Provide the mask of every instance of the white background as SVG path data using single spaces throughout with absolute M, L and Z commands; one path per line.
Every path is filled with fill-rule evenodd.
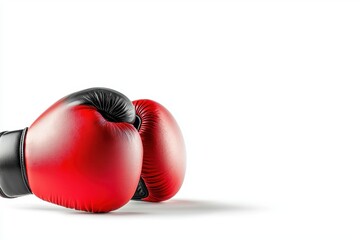
M 201 1 L 58 1 L 1 1 L 0 24 L 0 131 L 13 130 L 28 126 L 50 105 L 58 99 L 72 92 L 89 87 L 100 86 L 114 88 L 132 99 L 151 98 L 165 105 L 177 119 L 186 140 L 188 160 L 186 180 L 179 194 L 172 200 L 161 204 L 131 203 L 119 210 L 109 214 L 96 215 L 73 211 L 44 202 L 32 196 L 11 200 L 0 199 L 0 239 L 22 239 L 26 237 L 37 239 L 132 239 L 136 237 L 150 239 L 204 239 L 210 237 L 226 239 L 359 239 L 360 209 L 360 151 L 360 4 L 348 2 L 271 2 L 249 1 L 245 2 Z

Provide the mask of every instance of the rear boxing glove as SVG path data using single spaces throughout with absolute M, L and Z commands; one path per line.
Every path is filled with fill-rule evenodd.
M 141 140 L 136 128 L 132 125 L 135 119 L 135 110 L 130 100 L 122 94 L 113 90 L 104 88 L 92 88 L 71 94 L 58 101 L 47 110 L 27 129 L 0 133 L 0 196 L 7 198 L 12 198 L 32 193 L 43 200 L 69 208 L 91 212 L 108 212 L 119 208 L 128 202 L 136 191 L 141 171 L 143 153 Z
M 142 139 L 143 149 L 143 163 L 140 182 L 139 183 L 133 199 L 155 202 L 165 201 L 173 197 L 179 191 L 184 179 L 186 164 L 186 157 L 184 140 L 180 129 L 176 121 L 170 112 L 163 105 L 151 100 L 138 100 L 133 102 L 136 113 L 136 117 L 134 125 L 138 130 Z

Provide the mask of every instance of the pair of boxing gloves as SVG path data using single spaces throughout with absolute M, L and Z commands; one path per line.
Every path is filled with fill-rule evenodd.
M 61 99 L 44 112 L 30 127 L 23 130 L 0 132 L 0 196 L 7 198 L 13 198 L 32 193 L 43 200 L 69 208 L 91 212 L 107 212 L 115 210 L 126 204 L 130 199 L 134 199 L 156 202 L 169 199 L 177 193 L 183 182 L 185 171 L 185 146 L 181 132 L 171 113 L 160 104 L 150 100 L 139 100 L 132 102 L 124 95 L 114 90 L 105 88 L 92 88 L 71 94 Z

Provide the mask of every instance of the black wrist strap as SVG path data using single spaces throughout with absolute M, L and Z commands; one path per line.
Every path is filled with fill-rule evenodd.
M 141 177 L 139 182 L 138 185 L 138 186 L 134 195 L 132 198 L 132 200 L 140 200 L 149 196 L 149 193 L 145 184 L 144 180 Z
M 25 165 L 24 152 L 24 144 L 27 128 L 21 130 L 5 132 L 0 133 L 0 196 L 7 198 L 13 198 L 18 197 L 22 195 L 31 194 L 31 191 L 28 182 Z

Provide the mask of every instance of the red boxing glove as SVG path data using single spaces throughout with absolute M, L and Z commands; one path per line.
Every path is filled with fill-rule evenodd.
M 186 161 L 185 145 L 183 139 L 180 129 L 174 118 L 168 110 L 158 103 L 150 100 L 138 100 L 133 102 L 136 112 L 136 119 L 134 124 L 140 134 L 143 145 L 143 164 L 140 181 L 136 192 L 133 199 L 155 202 L 164 201 L 169 199 L 175 195 L 179 190 L 183 182 L 185 173 Z
M 136 190 L 141 172 L 143 151 L 140 137 L 136 129 L 132 124 L 135 119 L 135 110 L 130 100 L 122 94 L 111 89 L 93 88 L 71 94 L 57 102 L 47 110 L 33 123 L 29 129 L 0 133 L 0 196 L 10 198 L 32 193 L 42 199 L 65 207 L 92 212 L 109 212 L 122 206 L 130 200 Z

